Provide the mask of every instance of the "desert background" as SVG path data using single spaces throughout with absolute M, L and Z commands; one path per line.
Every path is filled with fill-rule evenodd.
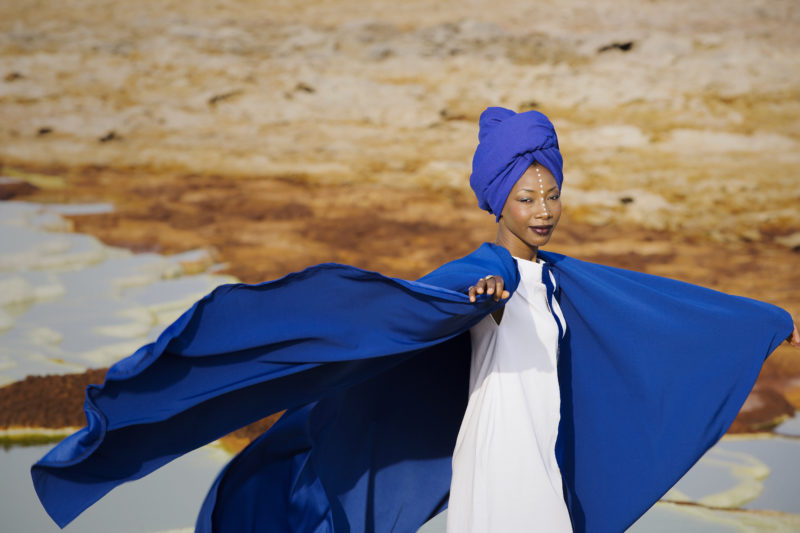
M 298 0 L 288 1 L 0 1 L 0 214 L 28 205 L 107 205 L 106 209 L 63 211 L 51 230 L 91 236 L 111 248 L 175 258 L 171 276 L 212 275 L 258 283 L 319 262 L 336 261 L 411 280 L 495 237 L 493 217 L 478 209 L 468 183 L 480 111 L 491 105 L 546 112 L 556 126 L 565 163 L 564 215 L 548 249 L 584 259 L 670 277 L 774 303 L 800 317 L 800 6 L 796 1 L 583 0 L 526 2 Z M 24 272 L 45 268 L 0 248 L 0 395 L 0 427 L 7 447 L 60 435 L 63 428 L 83 425 L 83 386 L 102 380 L 103 368 L 147 339 L 145 333 L 132 334 L 100 358 L 68 361 L 48 377 L 14 374 L 21 357 L 6 339 L 36 299 L 59 298 L 59 294 L 23 290 Z M 731 433 L 766 436 L 800 409 L 800 353 L 784 345 L 769 358 Z M 800 531 L 800 509 L 778 515 L 786 531 Z M 227 438 L 227 450 L 236 450 L 266 425 Z M 58 266 L 59 272 L 92 264 Z

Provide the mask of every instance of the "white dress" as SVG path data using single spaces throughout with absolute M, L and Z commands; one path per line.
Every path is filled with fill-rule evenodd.
M 560 397 L 557 370 L 559 328 L 550 309 L 551 304 L 565 332 L 565 322 L 556 301 L 547 302 L 546 288 L 542 281 L 542 264 L 516 258 L 521 277 L 519 288 L 506 303 L 500 325 L 489 315 L 471 329 L 472 350 L 469 401 L 459 432 L 453 456 L 453 471 L 447 521 L 447 533 L 572 532 L 571 522 L 563 496 L 561 475 L 555 456 L 555 445 L 560 417 Z

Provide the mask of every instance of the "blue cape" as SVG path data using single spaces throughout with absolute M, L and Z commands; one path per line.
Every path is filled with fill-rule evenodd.
M 411 532 L 447 506 L 451 455 L 467 400 L 470 327 L 501 304 L 484 296 L 471 305 L 464 290 L 486 274 L 500 274 L 513 292 L 520 281 L 515 262 L 505 249 L 486 243 L 468 256 L 447 264 L 415 282 L 394 279 L 342 265 L 324 264 L 260 285 L 222 285 L 192 307 L 157 339 L 110 368 L 103 386 L 89 386 L 86 396 L 87 427 L 64 440 L 31 468 L 35 489 L 51 517 L 62 527 L 118 484 L 142 477 L 176 457 L 266 415 L 288 408 L 277 424 L 234 458 L 215 481 L 198 516 L 197 531 L 343 532 Z M 764 360 L 792 331 L 792 317 L 776 306 L 659 277 L 588 263 L 553 253 L 540 253 L 558 278 L 559 301 L 568 325 L 558 362 L 563 411 L 557 451 L 575 532 L 620 532 L 629 526 L 669 489 L 729 427 L 753 385 Z

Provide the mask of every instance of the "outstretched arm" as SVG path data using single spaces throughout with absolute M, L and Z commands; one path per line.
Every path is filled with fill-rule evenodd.
M 477 297 L 472 302 L 477 302 L 479 294 L 487 294 L 488 284 L 488 278 L 493 277 L 500 279 L 502 284 L 499 293 L 495 292 L 497 288 L 495 280 L 494 292 L 488 294 L 500 294 L 496 301 L 509 296 L 516 290 L 519 279 L 519 274 L 514 260 L 506 249 L 490 243 L 484 243 L 473 253 L 445 264 L 417 280 L 422 283 Z M 508 296 L 503 296 L 503 291 L 508 292 Z M 477 292 L 480 287 L 483 292 Z M 481 278 L 486 281 L 481 282 Z
M 786 340 L 793 346 L 800 349 L 800 331 L 798 331 L 797 323 L 795 323 L 793 332 Z

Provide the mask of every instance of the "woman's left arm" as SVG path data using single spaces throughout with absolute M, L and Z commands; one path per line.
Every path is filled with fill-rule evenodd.
M 794 325 L 794 329 L 792 333 L 786 340 L 793 346 L 800 349 L 800 330 L 799 332 L 796 322 Z

